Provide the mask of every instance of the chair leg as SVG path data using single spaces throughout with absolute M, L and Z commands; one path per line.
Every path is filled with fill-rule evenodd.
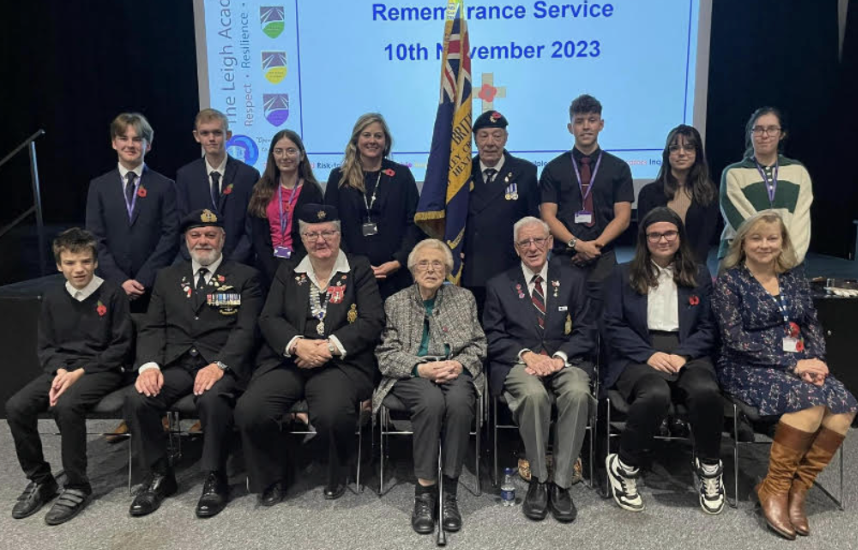
M 358 493 L 362 492 L 361 477 L 361 470 L 362 448 L 362 428 L 359 422 L 358 429 L 358 446 L 357 455 L 356 478 L 356 490 Z
M 128 487 L 129 495 L 132 495 L 132 447 L 130 439 L 134 436 L 129 434 L 128 449 Z
M 493 439 L 493 484 L 496 488 L 499 482 L 498 459 L 498 445 L 497 410 L 497 399 L 493 399 L 493 414 L 491 415 L 490 424 L 492 425 L 493 433 L 492 441 Z
M 606 456 L 610 454 L 610 446 L 611 414 L 611 409 L 610 398 L 606 398 L 606 447 L 605 445 L 606 452 Z M 605 479 L 605 498 L 610 497 L 610 489 L 608 477 L 606 474 Z
M 734 402 L 733 407 L 733 456 L 734 478 L 734 501 L 731 506 L 738 509 L 738 500 L 739 496 L 738 491 L 739 469 L 739 449 L 738 426 L 738 416 L 739 414 L 738 407 Z
M 482 490 L 480 470 L 481 454 L 482 447 L 481 446 L 481 435 L 482 423 L 481 421 L 483 413 L 484 402 L 484 398 L 482 395 L 478 401 L 479 415 L 477 422 L 475 450 L 476 460 L 475 470 L 476 480 L 476 495 L 479 496 L 482 494 Z
M 591 426 L 589 432 L 589 467 L 590 473 L 588 487 L 592 490 L 595 484 L 594 471 L 594 465 L 595 459 L 594 444 L 595 436 L 597 432 L 597 426 L 594 418 L 591 418 Z
M 386 422 L 386 408 L 382 405 L 379 412 L 379 444 L 380 448 L 379 465 L 379 496 L 384 495 L 384 469 L 387 449 L 386 448 L 385 434 L 388 428 Z
M 446 546 L 446 534 L 443 528 L 444 517 L 443 508 L 443 503 L 444 499 L 443 494 L 443 471 L 442 464 L 443 448 L 441 438 L 439 438 L 438 459 L 437 491 L 438 499 L 438 510 L 437 533 L 436 542 L 437 546 Z

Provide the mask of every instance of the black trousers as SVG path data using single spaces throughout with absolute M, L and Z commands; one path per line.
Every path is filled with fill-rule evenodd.
M 687 362 L 678 374 L 669 374 L 658 371 L 646 364 L 630 364 L 621 374 L 616 383 L 616 387 L 630 405 L 626 426 L 621 436 L 619 456 L 622 461 L 630 466 L 639 466 L 647 449 L 651 447 L 654 435 L 660 424 L 667 415 L 671 401 L 687 406 L 698 459 L 706 461 L 719 461 L 721 434 L 723 426 L 724 407 L 713 365 L 709 358 L 699 358 Z M 669 353 L 678 346 L 678 338 L 675 334 L 669 335 L 652 333 L 655 350 Z
M 146 471 L 151 471 L 156 464 L 164 465 L 167 453 L 165 436 L 161 420 L 170 406 L 193 391 L 194 380 L 199 369 L 205 365 L 205 361 L 198 362 L 187 359 L 182 359 L 163 369 L 164 384 L 159 394 L 153 397 L 148 397 L 134 390 L 127 396 L 125 404 L 125 416 L 133 435 L 131 441 L 141 467 Z M 204 471 L 224 471 L 228 452 L 228 445 L 233 426 L 233 410 L 237 397 L 237 381 L 231 373 L 227 372 L 210 389 L 194 399 L 204 436 L 200 469 Z
M 54 377 L 44 373 L 23 388 L 6 402 L 7 420 L 12 433 L 19 462 L 27 478 L 38 483 L 45 481 L 52 475 L 50 465 L 45 461 L 40 437 L 38 431 L 38 415 L 48 410 L 52 413 L 61 434 L 61 453 L 63 468 L 67 477 L 66 487 L 92 492 L 87 475 L 86 434 L 86 412 L 98 403 L 104 396 L 120 387 L 123 381 L 123 374 L 119 372 L 104 372 L 84 375 L 62 394 L 53 408 L 49 408 L 49 391 Z
M 459 478 L 467 451 L 469 435 L 474 416 L 476 393 L 470 376 L 464 373 L 452 381 L 444 384 L 437 384 L 427 379 L 418 377 L 399 380 L 392 386 L 391 393 L 401 400 L 409 410 L 413 431 L 413 458 L 415 475 L 421 479 L 434 481 L 437 477 L 438 436 L 443 437 L 444 456 L 443 461 L 443 474 L 451 478 Z
M 317 430 L 317 437 L 328 445 L 329 482 L 337 481 L 343 476 L 355 444 L 355 434 L 358 418 L 358 408 L 361 401 L 370 397 L 372 389 L 371 382 L 359 383 L 340 368 L 331 364 L 315 369 L 301 369 L 293 365 L 284 364 L 252 380 L 247 390 L 236 405 L 235 418 L 240 432 L 252 492 L 261 492 L 273 483 L 284 480 L 287 462 L 280 432 L 280 422 L 296 402 L 306 398 L 310 422 Z
M 588 299 L 590 299 L 593 318 L 596 319 L 601 315 L 603 300 L 603 292 L 604 282 L 610 275 L 615 265 L 617 264 L 615 251 L 612 249 L 605 252 L 594 261 L 584 266 L 579 266 L 573 263 L 568 259 L 563 261 L 570 261 L 573 269 L 583 274 L 587 281 L 586 286 Z

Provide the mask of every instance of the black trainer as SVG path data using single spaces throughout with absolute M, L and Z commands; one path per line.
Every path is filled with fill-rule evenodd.
M 12 510 L 12 517 L 15 519 L 22 519 L 31 516 L 39 510 L 48 502 L 55 497 L 58 491 L 58 485 L 52 475 L 48 479 L 40 483 L 30 482 L 22 493 L 18 498 Z

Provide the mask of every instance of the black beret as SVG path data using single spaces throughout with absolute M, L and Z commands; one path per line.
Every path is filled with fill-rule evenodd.
M 181 221 L 181 233 L 185 233 L 189 229 L 200 227 L 206 227 L 211 226 L 223 228 L 223 221 L 218 217 L 216 213 L 208 209 L 200 209 L 191 212 Z
M 336 207 L 330 205 L 316 204 L 311 203 L 303 206 L 299 212 L 298 219 L 306 223 L 319 223 L 337 221 L 339 220 L 338 212 Z
M 507 119 L 498 111 L 491 110 L 483 113 L 477 118 L 473 125 L 473 132 L 477 132 L 480 128 L 498 128 L 505 129 L 508 125 Z

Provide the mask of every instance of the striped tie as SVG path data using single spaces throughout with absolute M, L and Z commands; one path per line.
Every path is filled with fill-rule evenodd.
M 534 289 L 531 298 L 533 304 L 537 311 L 537 319 L 538 325 L 541 330 L 544 330 L 546 308 L 542 284 L 543 278 L 539 275 L 535 275 L 532 280 L 534 284 Z

